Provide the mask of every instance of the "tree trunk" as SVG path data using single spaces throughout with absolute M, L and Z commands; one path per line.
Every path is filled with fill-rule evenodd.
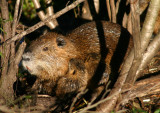
M 10 59 L 14 60 L 13 56 L 11 59 L 10 55 L 11 53 L 11 44 L 3 44 L 1 54 L 2 52 L 1 61 L 1 65 L 2 69 L 0 79 L 0 98 L 3 98 L 6 103 L 13 101 L 14 97 L 14 95 L 13 84 L 16 79 L 15 73 L 13 73 L 13 70 L 15 69 L 11 69 L 8 74 L 8 67 L 12 66 L 11 65 L 11 63 L 14 68 L 13 64 Z M 2 37 L 3 35 L 3 40 L 0 41 L 2 41 L 1 43 L 3 43 L 4 40 L 5 41 L 10 38 L 11 38 L 11 22 L 9 17 L 8 2 L 7 4 L 6 0 L 1 0 L 0 2 L 1 12 L 1 16 L 3 20 L 2 24 L 3 26 L 3 32 Z M 12 48 L 12 49 L 16 49 L 14 48 Z M 13 43 L 12 44 L 13 46 Z

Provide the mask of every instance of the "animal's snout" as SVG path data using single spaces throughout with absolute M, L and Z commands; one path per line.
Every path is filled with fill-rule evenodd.
M 25 53 L 24 55 L 23 53 L 22 60 L 25 61 L 30 61 L 31 60 L 31 56 L 27 53 Z
M 25 61 L 30 61 L 30 58 L 22 57 L 22 60 Z

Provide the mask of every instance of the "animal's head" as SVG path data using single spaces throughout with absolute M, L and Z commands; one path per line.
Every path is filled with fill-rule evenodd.
M 44 35 L 42 36 L 36 40 L 32 42 L 28 48 L 27 48 L 22 57 L 22 64 L 24 68 L 34 75 L 39 76 L 46 78 L 55 78 L 51 76 L 58 76 L 63 75 L 67 72 L 69 59 L 73 57 L 73 58 L 76 57 L 76 51 L 71 42 L 64 36 L 56 33 L 51 32 Z

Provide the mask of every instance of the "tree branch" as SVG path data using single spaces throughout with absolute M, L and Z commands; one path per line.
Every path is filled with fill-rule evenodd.
M 48 6 L 46 12 L 47 10 L 47 14 L 43 13 L 45 12 L 41 10 L 37 12 L 37 13 L 39 17 L 42 21 L 49 17 L 50 16 L 54 15 L 53 14 L 53 6 L 49 6 L 49 8 Z M 55 18 L 54 20 L 52 20 L 46 23 L 46 24 L 50 29 L 54 29 L 58 24 Z M 41 7 L 39 0 L 32 0 L 36 9 L 40 9 Z M 49 4 L 53 1 L 51 0 L 47 1 L 45 0 L 46 3 Z
M 115 95 L 111 98 L 113 99 L 108 100 L 101 104 L 99 104 L 101 105 L 97 107 L 97 111 L 104 113 L 110 113 L 112 111 L 116 104 L 118 97 L 119 99 L 119 95 L 121 92 L 122 86 L 123 86 L 125 81 L 128 74 L 128 72 L 131 66 L 134 56 L 134 50 L 132 49 L 129 54 L 129 55 L 125 61 L 124 62 L 119 76 L 118 79 L 115 84 L 113 88 L 109 94 L 108 97 L 113 96 L 111 95 Z
M 10 59 L 10 63 L 7 75 L 13 75 L 9 77 L 13 79 L 11 80 L 16 80 L 16 75 L 12 74 L 15 73 L 12 71 L 16 71 L 14 67 L 16 66 L 14 66 L 15 64 L 14 60 L 13 60 L 15 57 L 15 42 L 12 42 L 11 45 L 11 50 Z M 12 37 L 15 36 L 17 24 L 18 14 L 19 8 L 20 0 L 17 0 L 15 6 L 14 16 L 12 24 L 12 34 L 11 35 Z
M 133 85 L 136 79 L 136 72 L 141 62 L 142 53 L 141 51 L 141 47 L 140 32 L 140 21 L 139 6 L 139 0 L 136 0 L 134 3 L 134 0 L 133 1 L 131 0 L 130 6 L 131 6 L 132 23 L 132 31 L 133 35 L 132 33 L 134 44 L 134 58 L 133 63 L 131 67 L 125 82 L 126 83 Z
M 111 13 L 112 17 L 112 22 L 115 23 L 116 23 L 116 14 L 115 1 L 114 0 L 110 0 L 111 9 L 112 15 Z
M 122 86 L 123 86 L 125 81 L 128 74 L 128 72 L 130 68 L 133 61 L 134 55 L 134 50 L 131 50 L 131 51 L 129 55 L 125 61 L 124 60 L 124 65 L 122 67 L 122 71 L 121 69 L 120 75 L 109 95 L 110 96 L 116 94 L 113 98 L 101 104 L 97 107 L 97 111 L 108 113 L 112 111 L 115 106 L 118 98 L 119 98 L 119 94 L 121 93 Z M 154 16 L 155 16 L 159 13 L 156 11 L 154 11 L 160 8 L 160 0 L 152 0 L 150 6 L 149 11 L 148 9 L 147 15 L 149 15 L 149 17 L 148 16 L 146 21 L 145 19 L 145 23 L 146 23 L 143 28 L 141 35 L 142 38 L 141 43 L 142 41 L 141 45 L 143 48 L 142 52 L 144 51 L 147 46 L 149 42 L 150 38 L 151 35 L 153 31 L 153 26 L 152 25 L 154 25 L 155 19 L 153 19 L 153 15 Z M 152 27 L 150 27 L 150 22 L 149 18 L 151 18 L 152 19 L 151 21 L 151 25 Z M 148 41 L 145 41 L 144 39 L 147 38 L 146 40 Z M 155 5 L 156 7 L 156 8 L 154 7 Z M 152 30 L 152 31 L 150 31 L 148 30 Z M 152 7 L 153 9 L 150 8 Z M 147 35 L 144 34 L 146 33 Z
M 0 1 L 1 13 L 3 21 L 2 25 L 3 23 L 3 27 L 4 33 L 3 37 L 4 41 L 5 41 L 10 38 L 11 38 L 11 22 L 9 20 L 8 4 L 6 1 L 7 0 L 2 0 Z M 3 68 L 2 67 L 2 72 L 1 77 L 5 76 L 7 74 L 8 68 L 8 63 L 10 51 L 10 44 L 5 44 L 3 45 L 2 54 L 4 57 L 1 57 L 1 61 L 4 61 L 2 62 L 1 63 L 1 64 Z
M 47 17 L 54 15 L 54 11 L 53 6 L 49 6 L 49 8 L 48 6 L 46 10 L 47 14 L 46 13 Z M 55 19 L 51 21 L 53 25 L 51 26 L 54 26 L 54 29 L 57 25 L 58 27 L 58 23 L 56 19 L 56 17 Z M 52 0 L 45 0 L 46 4 L 49 4 L 47 5 L 51 4 Z
M 131 15 L 131 11 L 128 16 L 127 23 L 127 29 L 131 35 L 132 33 L 133 35 L 132 31 L 132 26 Z
M 142 61 L 137 71 L 136 75 L 138 78 L 141 74 L 142 70 L 144 70 L 147 66 L 147 64 L 149 64 L 151 60 L 156 54 L 160 49 L 160 32 L 153 40 L 148 47 L 146 52 L 143 56 Z
M 121 101 L 116 105 L 119 106 L 121 104 L 125 104 L 130 100 L 135 98 L 138 97 L 146 96 L 147 95 L 156 93 L 160 91 L 160 82 L 159 84 L 160 79 L 160 75 L 158 75 L 156 76 L 142 80 L 135 82 L 134 86 L 130 87 L 131 88 L 125 87 L 123 88 L 122 93 L 122 101 Z
M 56 15 L 50 16 L 46 19 L 43 21 L 41 21 L 35 25 L 29 28 L 25 31 L 24 31 L 21 33 L 6 41 L 5 43 L 7 43 L 7 44 L 22 38 L 24 36 L 28 34 L 41 27 L 45 25 L 45 23 L 46 23 L 62 15 L 70 10 L 74 8 L 79 4 L 82 2 L 86 1 L 84 0 L 78 0 L 76 1 L 70 5 L 66 7 L 60 11 L 55 14 Z
M 146 16 L 142 29 L 141 33 L 141 37 L 140 35 L 141 39 L 142 52 L 143 54 L 146 49 L 150 41 L 150 39 L 152 35 L 154 28 L 156 19 L 158 15 L 158 13 L 160 9 L 160 0 L 151 0 Z
M 111 21 L 111 9 L 109 1 L 110 0 L 106 0 L 107 9 L 109 18 L 109 21 Z

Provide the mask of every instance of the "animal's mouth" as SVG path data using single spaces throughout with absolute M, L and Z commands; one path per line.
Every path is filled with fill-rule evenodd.
M 32 73 L 34 66 L 33 68 L 32 62 L 28 61 L 22 59 L 22 65 L 24 68 L 26 70 L 30 73 Z
M 30 73 L 31 71 L 31 70 L 27 65 L 26 68 Z

